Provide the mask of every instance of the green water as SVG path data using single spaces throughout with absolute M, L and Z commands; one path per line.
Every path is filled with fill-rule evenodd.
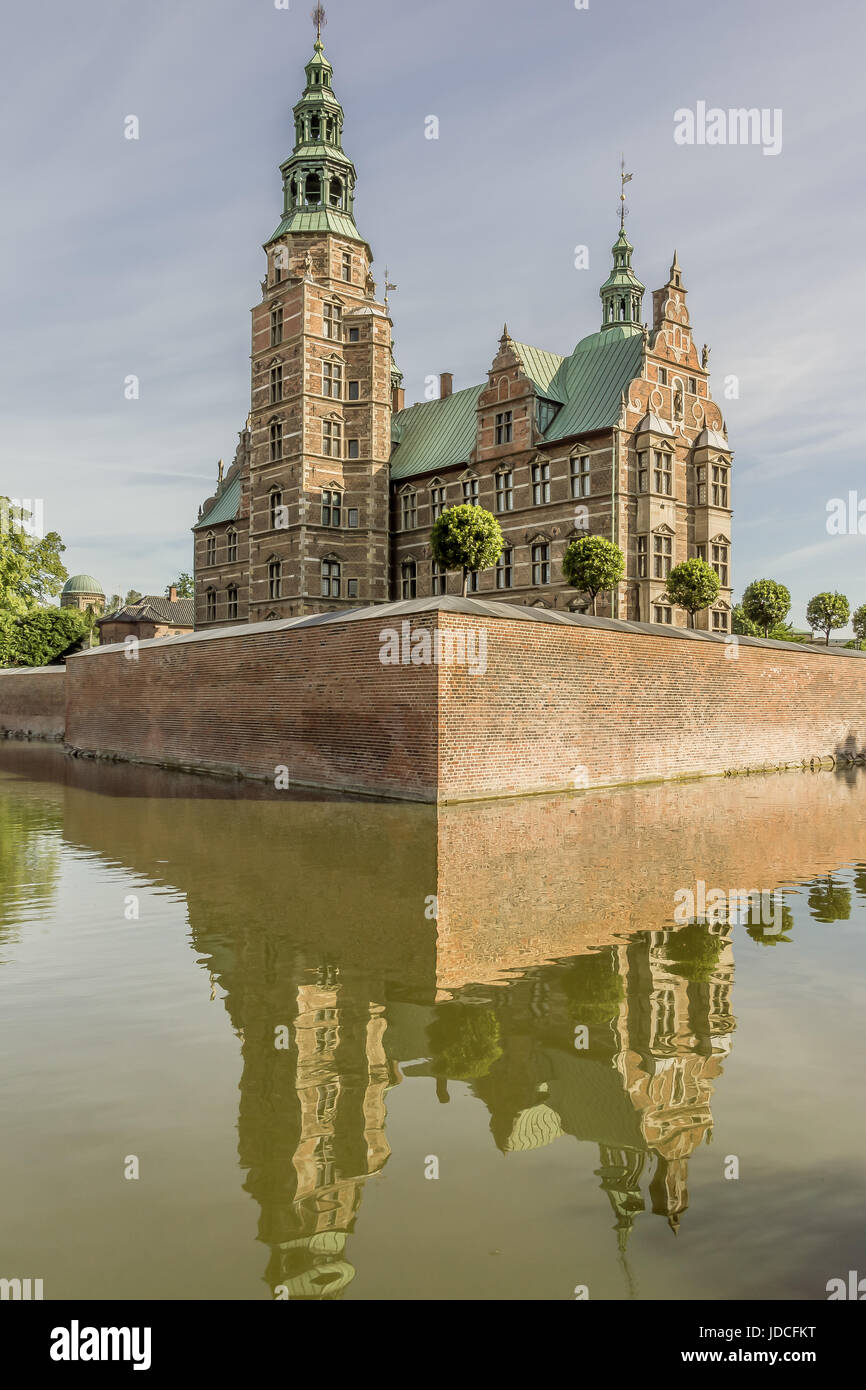
M 591 1299 L 825 1298 L 828 1279 L 866 1268 L 862 1012 L 866 867 L 857 851 L 865 779 L 820 773 L 444 809 L 309 797 L 68 759 L 55 747 L 0 745 L 0 1192 L 0 1277 L 43 1278 L 45 1298 L 117 1298 L 572 1299 L 585 1286 Z M 698 880 L 777 890 L 778 922 L 675 925 L 674 892 Z

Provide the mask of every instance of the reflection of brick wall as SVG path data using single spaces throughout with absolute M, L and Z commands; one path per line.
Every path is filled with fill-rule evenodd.
M 404 615 L 382 607 L 371 618 L 317 625 L 222 629 L 214 635 L 141 646 L 137 662 L 120 652 L 94 651 L 70 659 L 68 743 L 82 750 L 273 780 L 276 766 L 287 766 L 291 782 L 427 799 L 456 800 L 716 774 L 866 748 L 866 665 L 859 654 L 740 642 L 733 660 L 723 640 L 583 624 L 570 625 L 439 611 L 413 613 L 412 631 L 434 629 L 479 639 L 465 648 L 486 658 L 473 664 L 381 664 L 379 632 L 392 623 L 399 632 Z
M 62 739 L 64 731 L 65 691 L 65 671 L 62 666 L 0 671 L 0 734 L 26 734 L 45 738 Z

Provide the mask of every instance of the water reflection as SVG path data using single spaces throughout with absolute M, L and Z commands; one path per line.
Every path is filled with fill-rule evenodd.
M 859 834 L 850 801 L 863 785 L 830 776 L 756 779 L 747 798 L 741 785 L 703 784 L 441 809 L 282 795 L 133 768 L 106 768 L 65 759 L 55 750 L 11 747 L 0 756 L 0 933 L 26 883 L 50 894 L 60 827 L 67 844 L 185 895 L 192 948 L 241 1045 L 238 1154 L 244 1188 L 259 1206 L 258 1238 L 268 1248 L 262 1272 L 270 1293 L 297 1299 L 337 1299 L 355 1278 L 350 1242 L 367 1184 L 392 1159 L 387 1133 L 387 1091 L 405 1080 L 429 1088 L 446 1105 L 459 1085 L 488 1113 L 491 1144 L 511 1157 L 575 1141 L 596 1148 L 599 1201 L 610 1204 L 615 1245 L 634 1294 L 638 1291 L 627 1262 L 630 1236 L 641 1213 L 660 1217 L 676 1235 L 689 1207 L 689 1163 L 713 1134 L 712 1100 L 735 1034 L 733 925 L 697 921 L 672 929 L 676 889 L 711 872 L 714 882 L 788 888 L 779 929 L 746 923 L 746 933 L 756 945 L 794 944 L 806 918 L 823 925 L 850 919 L 853 893 L 866 899 L 866 864 L 843 876 L 837 866 L 857 859 Z

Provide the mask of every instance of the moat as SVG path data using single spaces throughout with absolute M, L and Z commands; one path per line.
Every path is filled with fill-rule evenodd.
M 856 770 L 743 777 L 442 807 L 288 793 L 65 757 L 57 746 L 0 743 L 0 1047 L 2 1054 L 0 1277 L 42 1279 L 45 1299 L 573 1299 L 581 1289 L 592 1299 L 825 1299 L 827 1281 L 864 1266 L 863 950 L 866 921 L 865 772 Z

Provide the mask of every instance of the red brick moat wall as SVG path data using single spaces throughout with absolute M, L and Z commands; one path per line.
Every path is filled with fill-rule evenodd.
M 866 656 L 848 652 L 807 650 L 790 644 L 730 642 L 604 622 L 568 625 L 474 612 L 405 612 L 398 604 L 361 617 L 306 626 L 276 623 L 140 644 L 137 661 L 118 648 L 97 649 L 69 659 L 66 741 L 78 751 L 272 781 L 283 767 L 287 783 L 425 800 L 459 800 L 743 771 L 830 756 L 862 754 L 866 746 Z M 426 662 L 422 641 L 413 664 L 408 640 L 395 664 L 383 663 L 380 631 L 387 626 L 401 632 L 405 621 L 412 638 L 441 632 L 443 662 Z
M 0 736 L 26 736 L 51 739 L 62 739 L 64 735 L 66 682 L 64 668 L 60 666 L 17 670 L 7 669 L 0 670 Z

